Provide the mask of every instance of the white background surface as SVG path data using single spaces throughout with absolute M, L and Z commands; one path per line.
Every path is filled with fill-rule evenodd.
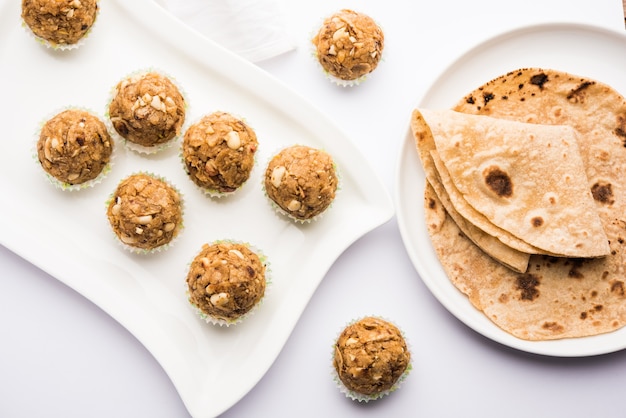
M 525 354 L 496 344 L 468 329 L 442 307 L 423 285 L 405 253 L 395 219 L 360 239 L 339 258 L 320 285 L 276 362 L 253 390 L 223 416 L 228 417 L 298 417 L 479 416 L 486 417 L 515 416 L 624 416 L 620 402 L 626 387 L 626 351 L 592 358 L 562 359 Z M 342 1 L 321 0 L 314 2 L 285 2 L 297 50 L 258 64 L 324 110 L 357 143 L 392 193 L 398 152 L 408 123 L 408 115 L 434 78 L 457 56 L 480 41 L 506 30 L 538 22 L 565 22 L 588 23 L 620 30 L 625 26 L 619 0 L 528 0 L 522 3 L 493 0 L 417 2 Z M 189 415 L 169 379 L 148 351 L 128 332 L 103 311 L 61 283 L 0 246 L 0 417 L 185 417 Z M 412 348 L 414 370 L 399 391 L 382 400 L 365 404 L 353 403 L 338 392 L 330 377 L 330 350 L 335 335 L 348 320 L 367 314 L 383 315 L 403 328 Z M 353 89 L 340 89 L 325 80 L 311 60 L 308 38 L 323 17 L 342 6 L 366 12 L 380 23 L 386 34 L 385 61 L 365 83 Z

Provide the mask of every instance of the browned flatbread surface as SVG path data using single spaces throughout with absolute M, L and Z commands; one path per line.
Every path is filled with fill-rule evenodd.
M 425 193 L 426 220 L 433 245 L 448 276 L 454 285 L 467 295 L 472 304 L 504 330 L 522 339 L 543 340 L 589 336 L 613 331 L 626 325 L 626 302 L 624 287 L 626 263 L 624 243 L 626 239 L 626 129 L 626 101 L 616 90 L 596 80 L 548 69 L 529 68 L 514 71 L 484 84 L 466 96 L 453 109 L 457 111 L 525 122 L 571 126 L 579 132 L 579 146 L 591 192 L 610 245 L 610 254 L 605 257 L 589 259 L 532 255 L 526 273 L 516 272 L 495 261 L 465 237 L 443 208 L 435 192 L 428 186 Z
M 437 150 L 430 152 L 448 194 L 454 189 L 464 203 L 471 206 L 491 223 L 514 236 L 541 250 L 528 252 L 575 257 L 597 257 L 609 254 L 609 246 L 589 188 L 583 163 L 579 153 L 577 132 L 569 125 L 551 125 L 521 122 L 481 115 L 474 115 L 448 110 L 420 110 L 428 122 Z
M 426 175 L 427 180 L 451 217 L 464 234 L 484 251 L 492 257 L 516 271 L 525 272 L 527 268 L 529 259 L 529 252 L 535 248 L 525 242 L 507 234 L 503 230 L 500 234 L 498 228 L 473 211 L 469 205 L 462 207 L 453 204 L 454 196 L 450 196 L 446 190 L 431 153 L 435 149 L 435 145 L 431 130 L 421 112 L 417 109 L 412 112 L 411 127 L 420 159 Z M 482 224 L 477 221 L 484 220 Z M 492 226 L 491 231 L 487 226 Z M 467 219 L 472 219 L 472 223 Z

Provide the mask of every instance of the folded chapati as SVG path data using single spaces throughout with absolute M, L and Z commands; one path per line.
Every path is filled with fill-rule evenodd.
M 461 206 L 458 211 L 453 203 L 453 198 L 464 204 L 463 199 L 457 194 L 450 196 L 446 191 L 431 154 L 435 149 L 434 140 L 428 125 L 419 111 L 414 110 L 411 121 L 411 129 L 415 138 L 418 151 L 427 178 L 446 210 L 463 233 L 479 247 L 493 258 L 516 271 L 525 272 L 528 265 L 529 253 L 537 249 L 514 237 L 492 224 L 467 204 L 457 206 Z
M 608 241 L 594 203 L 578 147 L 576 130 L 566 125 L 545 125 L 519 122 L 485 116 L 470 115 L 449 110 L 437 111 L 422 109 L 422 113 L 432 132 L 436 150 L 431 152 L 440 176 L 451 180 L 443 183 L 449 195 L 454 187 L 466 202 L 496 226 L 545 252 L 571 257 L 599 257 L 609 254 Z
M 473 305 L 504 330 L 522 339 L 547 340 L 588 336 L 614 331 L 626 325 L 626 189 L 626 101 L 616 90 L 595 80 L 558 71 L 532 68 L 511 72 L 481 86 L 465 97 L 454 107 L 456 111 L 518 121 L 550 125 L 569 125 L 578 132 L 578 145 L 590 190 L 610 246 L 609 256 L 594 258 L 575 258 L 534 255 L 530 258 L 528 270 L 524 273 L 514 271 L 490 257 L 462 232 L 445 209 L 429 182 L 425 191 L 425 210 L 427 226 L 434 248 L 449 279 L 461 291 L 466 294 Z

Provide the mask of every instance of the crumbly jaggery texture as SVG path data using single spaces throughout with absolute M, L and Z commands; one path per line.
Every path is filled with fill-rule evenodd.
M 365 395 L 371 395 L 378 394 L 392 388 L 405 371 L 410 363 L 410 355 L 405 341 L 399 329 L 387 321 L 373 317 L 366 317 L 346 327 L 339 337 L 335 345 L 335 352 L 333 364 L 341 381 L 350 390 Z
M 257 137 L 254 131 L 242 121 L 228 113 L 222 112 L 216 112 L 205 116 L 201 120 L 189 127 L 185 133 L 182 148 L 183 159 L 188 173 L 193 182 L 203 188 L 224 193 L 233 192 L 243 185 L 248 179 L 254 165 L 254 158 L 258 145 Z
M 266 169 L 264 180 L 265 189 L 268 196 L 273 201 L 282 209 L 290 215 L 301 220 L 308 220 L 320 214 L 328 208 L 334 199 L 338 184 L 338 179 L 332 157 L 324 151 L 306 146 L 297 145 L 283 149 L 271 159 Z
M 179 135 L 185 120 L 185 100 L 177 86 L 167 77 L 153 71 L 129 77 L 116 84 L 113 97 L 109 105 L 109 117 L 114 128 L 120 136 L 133 143 L 147 147 L 151 147 L 168 142 Z
M 321 27 L 312 40 L 316 50 L 316 55 L 322 67 L 332 75 L 343 80 L 355 80 L 373 71 L 378 65 L 381 59 L 384 46 L 384 33 L 372 18 L 364 14 L 347 9 L 343 9 L 325 19 Z
M 244 244 L 224 242 L 210 245 L 206 244 L 192 262 L 186 279 L 189 293 L 189 301 L 204 313 L 214 318 L 226 320 L 235 320 L 250 311 L 263 297 L 266 287 L 265 266 L 257 254 Z
M 54 45 L 75 44 L 85 35 L 95 22 L 98 9 L 98 0 L 22 0 L 22 10 L 21 15 L 25 23 L 36 36 L 49 42 Z
M 174 188 L 164 181 L 147 174 L 133 174 L 120 182 L 108 206 L 107 215 L 114 232 L 124 244 L 144 250 L 151 250 L 169 243 L 176 237 L 182 227 L 182 205 L 180 195 Z
M 47 121 L 42 127 L 37 144 L 38 161 L 46 172 L 61 182 L 72 185 L 81 184 L 96 178 L 110 162 L 113 147 L 113 143 L 104 123 L 97 117 L 86 111 L 77 109 L 69 109 L 59 113 Z

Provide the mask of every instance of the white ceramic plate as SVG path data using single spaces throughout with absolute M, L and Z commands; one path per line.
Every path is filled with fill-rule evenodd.
M 147 347 L 171 378 L 189 412 L 197 418 L 218 415 L 242 398 L 261 378 L 275 360 L 317 286 L 338 256 L 359 237 L 390 219 L 394 213 L 391 198 L 355 146 L 321 112 L 255 66 L 231 54 L 175 20 L 151 0 L 112 0 L 101 2 L 101 13 L 94 29 L 81 48 L 70 51 L 53 51 L 35 42 L 21 26 L 19 2 L 7 1 L 0 6 L 0 62 L 2 135 L 0 155 L 0 243 L 81 293 L 125 326 Z M 186 91 L 190 104 L 188 115 L 190 121 L 215 110 L 229 111 L 246 119 L 256 131 L 260 143 L 256 168 L 247 184 L 235 196 L 214 200 L 204 196 L 184 174 L 176 146 L 151 158 L 125 151 L 120 143 L 111 175 L 93 189 L 66 193 L 50 185 L 30 153 L 40 121 L 67 105 L 87 106 L 103 116 L 111 87 L 123 76 L 142 68 L 157 68 L 174 77 Z M 263 250 L 271 266 L 273 283 L 260 309 L 243 323 L 230 328 L 208 325 L 198 318 L 187 302 L 184 282 L 187 264 L 204 243 L 223 238 L 247 241 Z M 149 170 L 169 178 L 182 192 L 186 201 L 185 230 L 170 250 L 151 256 L 136 255 L 123 250 L 111 233 L 105 214 L 105 201 L 120 179 L 137 170 Z M 333 155 L 342 175 L 341 190 L 329 212 L 317 222 L 302 226 L 276 214 L 266 200 L 261 187 L 261 174 L 268 159 L 277 149 L 295 142 L 323 148 Z
M 552 68 L 597 79 L 612 86 L 626 95 L 626 53 L 626 36 L 621 33 L 584 25 L 568 24 L 545 24 L 518 29 L 505 33 L 480 44 L 453 62 L 415 105 L 427 108 L 450 108 L 465 95 L 480 85 L 500 75 L 519 68 L 528 67 Z M 455 316 L 474 330 L 493 340 L 508 346 L 531 353 L 568 357 L 596 355 L 620 350 L 626 347 L 626 328 L 607 334 L 584 338 L 537 342 L 521 340 L 503 331 L 471 305 L 467 297 L 457 290 L 447 278 L 432 247 L 424 222 L 423 195 L 425 179 L 409 127 L 399 157 L 396 188 L 397 213 L 401 234 L 408 253 L 421 278 L 439 301 Z

